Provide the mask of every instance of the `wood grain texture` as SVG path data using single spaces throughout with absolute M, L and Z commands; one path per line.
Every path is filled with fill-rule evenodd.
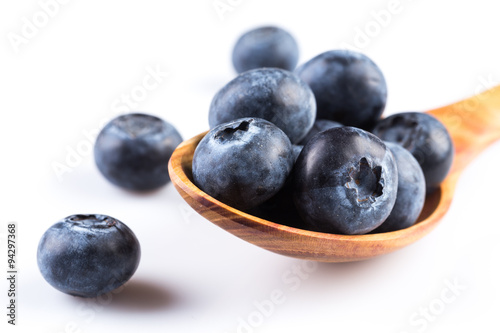
M 415 242 L 433 230 L 449 209 L 459 175 L 470 161 L 489 145 L 500 138 L 500 86 L 462 101 L 427 112 L 440 120 L 448 129 L 455 145 L 455 156 L 451 172 L 442 184 L 440 189 L 427 198 L 423 211 L 417 223 L 409 228 L 392 232 L 366 235 L 341 235 L 316 232 L 285 226 L 250 215 L 226 205 L 203 192 L 193 184 L 191 170 L 192 159 L 196 146 L 206 133 L 201 134 L 180 144 L 171 157 L 168 168 L 172 182 L 185 201 L 202 216 L 223 229 L 244 240 L 270 251 L 295 258 L 329 262 L 341 262 L 363 260 L 391 252 Z

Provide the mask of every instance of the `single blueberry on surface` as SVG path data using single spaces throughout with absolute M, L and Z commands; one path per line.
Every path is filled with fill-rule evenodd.
M 397 144 L 389 142 L 384 142 L 394 155 L 398 171 L 398 181 L 397 198 L 394 206 L 389 216 L 374 232 L 388 232 L 403 229 L 412 226 L 417 220 L 424 206 L 426 195 L 426 188 L 424 175 L 418 162 L 408 150 Z
M 200 142 L 196 148 L 193 158 L 192 169 L 194 183 L 203 191 L 218 200 L 238 209 L 249 209 L 258 205 L 275 195 L 282 187 L 291 171 L 294 160 L 292 146 L 287 136 L 275 125 L 265 120 L 258 118 L 242 118 L 218 126 L 211 130 Z
M 381 120 L 373 130 L 373 133 L 385 141 L 392 142 L 400 145 L 407 149 L 416 159 L 420 165 L 424 174 L 428 194 L 437 189 L 446 177 L 452 165 L 454 154 L 454 146 L 450 136 L 446 128 L 439 120 L 428 114 L 417 112 L 403 112 L 388 117 Z
M 97 167 L 104 177 L 117 186 L 130 190 L 143 191 L 157 189 L 170 181 L 167 165 L 171 155 L 175 149 L 182 141 L 182 137 L 172 125 L 157 117 L 151 115 L 135 113 L 120 116 L 109 122 L 98 135 L 94 148 L 94 156 Z
M 294 169 L 294 202 L 299 212 L 310 230 L 332 233 L 351 234 L 362 234 L 370 232 L 379 226 L 389 215 L 394 205 L 396 199 L 398 179 L 396 163 L 392 154 L 385 144 L 377 137 L 361 129 L 350 127 L 339 127 L 330 129 L 322 132 L 313 137 L 304 147 L 296 162 Z
M 96 214 L 94 215 L 72 215 L 65 218 L 50 227 L 43 235 L 38 245 L 37 260 L 40 271 L 45 280 L 55 288 L 70 295 L 84 297 L 94 297 L 116 289 L 130 279 L 136 270 L 140 260 L 140 245 L 134 233 L 122 222 L 109 216 Z
M 346 126 L 352 126 L 368 130 L 372 129 L 381 115 L 385 107 L 387 96 L 387 88 L 385 79 L 380 69 L 371 59 L 360 53 L 347 50 L 331 50 L 318 55 L 296 69 L 298 76 L 310 86 L 316 99 L 318 119 L 327 119 L 339 122 Z
M 312 137 L 321 132 L 331 128 L 342 127 L 343 125 L 337 122 L 325 119 L 316 119 L 311 129 L 304 138 L 300 141 L 299 145 L 304 145 L 309 141 L 313 138 Z
M 211 103 L 209 113 L 209 122 L 210 128 L 237 119 L 247 117 L 255 117 L 264 119 L 273 123 L 286 133 L 293 144 L 300 141 L 312 127 L 316 116 L 316 106 L 313 93 L 310 88 L 293 73 L 281 69 L 271 68 L 261 68 L 242 73 L 223 87 L 214 97 Z
M 290 71 L 294 69 L 298 62 L 299 50 L 297 43 L 293 36 L 286 31 L 278 27 L 268 26 L 254 29 L 247 32 L 240 37 L 233 48 L 232 59 L 233 65 L 237 72 L 240 73 L 253 69 L 265 67 L 271 67 L 284 69 Z

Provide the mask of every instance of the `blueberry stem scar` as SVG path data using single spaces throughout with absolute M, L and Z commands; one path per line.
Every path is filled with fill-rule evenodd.
M 217 133 L 214 138 L 220 141 L 221 142 L 225 142 L 231 139 L 232 138 L 234 133 L 238 131 L 248 131 L 250 123 L 254 120 L 251 119 L 246 121 L 241 122 L 236 128 L 228 127 Z
M 383 179 L 381 179 L 382 170 L 381 166 L 371 167 L 367 159 L 364 157 L 359 160 L 359 168 L 352 167 L 349 172 L 350 181 L 345 183 L 345 186 L 350 189 L 354 189 L 356 192 L 358 202 L 364 202 L 370 200 L 370 202 L 375 202 L 377 197 L 380 197 L 383 193 Z

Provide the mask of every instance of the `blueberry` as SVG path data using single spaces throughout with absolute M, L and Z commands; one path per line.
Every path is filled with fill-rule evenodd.
M 292 73 L 281 69 L 263 68 L 249 71 L 241 74 L 224 86 L 213 98 L 209 112 L 209 123 L 211 128 L 223 123 L 233 120 L 246 117 L 256 117 L 265 119 L 273 123 L 285 132 L 293 143 L 300 141 L 307 133 L 313 125 L 316 114 L 316 107 L 313 93 L 308 86 Z
M 311 129 L 304 138 L 300 141 L 299 145 L 304 145 L 309 141 L 311 140 L 313 136 L 321 132 L 331 128 L 342 127 L 343 125 L 337 122 L 325 119 L 316 119 Z
M 249 209 L 262 203 L 277 193 L 283 185 L 292 168 L 294 162 L 291 143 L 287 136 L 277 127 L 268 121 L 257 118 L 242 118 L 218 126 L 213 129 L 201 140 L 196 149 L 193 157 L 192 170 L 194 182 L 200 189 L 215 198 L 233 207 L 240 209 Z
M 417 220 L 421 212 L 424 205 L 426 194 L 426 188 L 424 175 L 418 162 L 408 150 L 396 144 L 389 142 L 384 142 L 394 155 L 398 171 L 398 181 L 397 198 L 394 206 L 389 216 L 374 232 L 388 232 L 406 228 L 412 226 Z
M 297 75 L 310 86 L 315 96 L 317 105 L 317 118 L 334 120 L 348 126 L 353 126 L 368 130 L 372 128 L 380 117 L 385 107 L 387 96 L 387 89 L 384 77 L 377 65 L 365 55 L 353 51 L 343 50 L 333 50 L 318 55 L 301 66 L 296 71 Z
M 351 127 L 340 127 L 330 129 L 322 132 L 313 137 L 304 147 L 294 167 L 294 202 L 308 229 L 330 233 L 355 234 L 363 234 L 371 231 L 379 226 L 389 215 L 395 203 L 397 191 L 397 168 L 393 155 L 383 142 L 375 136 L 363 130 Z
M 140 258 L 140 245 L 134 233 L 124 224 L 118 220 L 106 215 L 73 215 L 65 218 L 51 226 L 44 234 L 39 243 L 37 255 L 38 266 L 44 279 L 55 288 L 67 294 L 83 297 L 95 297 L 101 294 L 114 290 L 128 281 L 137 269 Z
M 432 116 L 424 113 L 416 112 L 405 112 L 392 115 L 380 121 L 374 129 L 373 133 L 385 141 L 393 142 L 398 144 L 409 150 L 419 163 L 424 173 L 427 189 L 427 193 L 431 193 L 440 186 L 440 184 L 445 178 L 450 170 L 454 154 L 454 147 L 450 136 L 447 130 L 442 123 Z
M 155 116 L 137 113 L 121 115 L 109 122 L 98 135 L 94 149 L 94 154 L 96 165 L 105 178 L 116 185 L 129 190 L 143 191 L 156 189 L 168 183 L 170 179 L 168 173 L 168 162 L 174 150 L 182 141 L 182 137 L 172 125 Z
M 299 51 L 297 43 L 291 34 L 280 28 L 271 26 L 267 26 L 251 30 L 241 36 L 234 47 L 232 57 L 234 67 L 239 74 L 248 70 L 265 67 L 272 67 L 285 69 L 290 71 L 294 69 L 298 62 Z

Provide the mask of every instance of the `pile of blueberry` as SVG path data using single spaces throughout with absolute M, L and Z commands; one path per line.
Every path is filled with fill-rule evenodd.
M 192 166 L 194 183 L 205 192 L 228 205 L 275 222 L 327 233 L 355 234 L 392 231 L 408 227 L 415 223 L 423 207 L 426 195 L 436 190 L 449 171 L 453 157 L 453 146 L 448 132 L 438 120 L 424 113 L 407 112 L 380 119 L 388 97 L 385 78 L 377 65 L 363 54 L 344 50 L 329 51 L 321 54 L 295 69 L 298 59 L 298 45 L 288 32 L 276 27 L 263 27 L 244 34 L 234 46 L 233 65 L 239 74 L 215 95 L 209 109 L 210 132 L 201 140 L 194 154 Z M 43 277 L 58 290 L 75 296 L 94 297 L 117 288 L 131 278 L 138 266 L 140 258 L 140 245 L 134 233 L 122 222 L 112 217 L 98 214 L 80 215 L 67 216 L 49 228 L 41 238 L 38 249 L 38 264 Z M 158 189 L 170 181 L 166 164 L 182 138 L 172 125 L 153 115 L 133 113 L 116 117 L 103 128 L 95 142 L 94 153 L 96 165 L 105 178 L 119 187 L 133 191 L 149 191 Z
M 192 167 L 194 183 L 206 193 L 231 206 L 269 220 L 315 231 L 345 234 L 358 234 L 393 231 L 409 227 L 416 222 L 422 210 L 427 195 L 437 190 L 449 171 L 454 156 L 454 148 L 447 129 L 433 116 L 416 112 L 404 112 L 381 119 L 387 99 L 387 86 L 382 72 L 374 62 L 363 54 L 346 50 L 334 50 L 322 53 L 294 70 L 298 55 L 297 44 L 291 35 L 279 28 L 265 27 L 250 31 L 241 37 L 234 48 L 233 63 L 239 75 L 223 87 L 213 98 L 209 111 L 210 132 L 201 140 L 194 153 Z

